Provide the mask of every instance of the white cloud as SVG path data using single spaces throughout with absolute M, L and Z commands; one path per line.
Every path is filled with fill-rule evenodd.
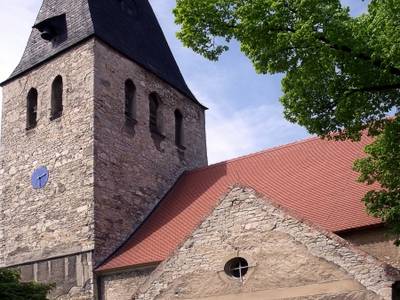
M 40 0 L 15 0 L 13 1 L 2 1 L 0 12 L 0 24 L 1 32 L 0 30 L 1 39 L 3 42 L 0 47 L 0 76 L 1 80 L 5 79 L 12 71 L 16 66 L 21 57 L 27 41 L 38 10 L 40 6 Z
M 239 110 L 233 107 L 230 102 L 217 97 L 212 99 L 199 91 L 195 91 L 199 98 L 209 105 L 210 110 L 207 113 L 207 138 L 209 162 L 213 163 L 234 158 L 271 147 L 288 143 L 308 136 L 307 132 L 302 128 L 286 121 L 283 117 L 283 108 L 273 103 L 254 106 L 249 105 Z M 214 101 L 218 98 L 218 102 Z
M 2 42 L 0 46 L 0 81 L 4 81 L 11 73 L 16 66 L 21 58 L 33 24 L 38 10 L 40 8 L 41 0 L 17 0 L 9 1 L 1 0 L 0 7 L 0 39 Z M 2 98 L 2 94 L 0 89 L 0 104 L 1 104 Z M 0 105 L 0 116 L 1 114 L 2 106 Z

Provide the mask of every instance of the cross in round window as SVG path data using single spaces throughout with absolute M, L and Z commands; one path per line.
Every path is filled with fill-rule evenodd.
M 232 259 L 226 263 L 224 270 L 227 275 L 234 278 L 242 280 L 247 273 L 249 268 L 248 262 L 243 258 L 239 257 Z

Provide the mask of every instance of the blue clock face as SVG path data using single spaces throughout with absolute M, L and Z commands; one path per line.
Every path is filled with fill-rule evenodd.
M 35 189 L 41 189 L 45 187 L 48 181 L 49 177 L 49 173 L 46 167 L 42 166 L 34 170 L 34 171 L 31 178 L 32 187 Z

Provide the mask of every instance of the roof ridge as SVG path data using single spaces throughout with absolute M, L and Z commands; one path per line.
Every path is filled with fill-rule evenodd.
M 202 171 L 211 169 L 219 166 L 223 164 L 230 164 L 234 162 L 244 160 L 253 157 L 262 155 L 268 153 L 270 153 L 284 149 L 314 141 L 321 139 L 318 137 L 313 136 L 311 137 L 300 140 L 295 141 L 290 143 L 278 146 L 276 146 L 262 150 L 258 151 L 245 155 L 240 156 L 232 159 L 219 162 L 210 165 L 187 171 L 186 173 L 188 174 L 200 172 Z

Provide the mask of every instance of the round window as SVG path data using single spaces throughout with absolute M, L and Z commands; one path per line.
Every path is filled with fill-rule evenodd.
M 248 263 L 244 258 L 238 257 L 232 259 L 226 263 L 224 270 L 227 275 L 234 278 L 242 280 L 245 275 L 247 274 L 249 267 Z

